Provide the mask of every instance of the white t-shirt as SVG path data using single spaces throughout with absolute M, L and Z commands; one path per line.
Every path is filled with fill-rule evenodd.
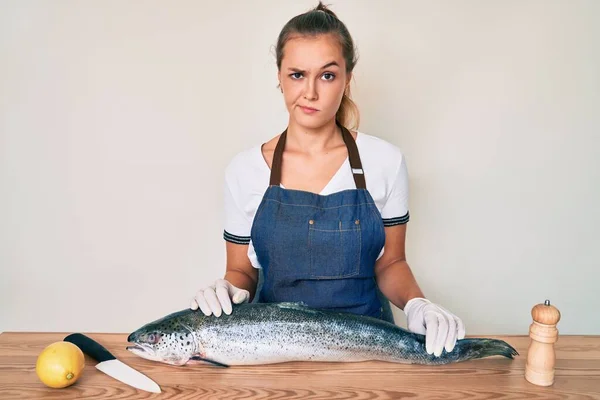
M 270 168 L 264 159 L 260 144 L 240 152 L 232 158 L 225 171 L 224 194 L 224 240 L 240 244 L 249 244 L 248 255 L 254 268 L 260 268 L 251 240 L 251 229 L 254 217 L 270 181 Z M 367 188 L 381 214 L 385 226 L 390 226 L 407 223 L 409 219 L 408 201 L 409 195 L 409 186 L 407 168 L 404 156 L 398 147 L 380 138 L 363 133 L 359 131 L 356 138 L 356 143 L 362 163 Z M 326 195 L 356 187 L 348 158 L 346 159 L 342 166 L 319 194 Z M 384 253 L 382 249 L 379 258 Z

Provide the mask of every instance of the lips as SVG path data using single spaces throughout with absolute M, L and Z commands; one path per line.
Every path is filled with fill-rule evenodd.
M 314 108 L 309 107 L 299 106 L 302 110 L 303 112 L 308 113 L 313 113 L 318 111 L 320 111 Z

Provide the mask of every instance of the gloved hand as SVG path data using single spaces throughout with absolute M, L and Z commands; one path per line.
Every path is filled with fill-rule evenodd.
M 413 332 L 426 335 L 426 350 L 428 354 L 434 354 L 436 357 L 441 355 L 444 347 L 448 353 L 453 350 L 457 339 L 463 339 L 465 336 L 465 327 L 462 320 L 458 317 L 442 307 L 424 298 L 413 298 L 406 303 L 404 309 L 407 319 L 408 329 Z
M 190 305 L 190 309 L 195 310 L 199 307 L 206 316 L 213 314 L 219 318 L 224 311 L 228 316 L 232 311 L 232 303 L 239 304 L 246 302 L 250 299 L 250 294 L 248 290 L 237 288 L 225 279 L 217 279 L 213 284 L 203 289 L 199 290 Z

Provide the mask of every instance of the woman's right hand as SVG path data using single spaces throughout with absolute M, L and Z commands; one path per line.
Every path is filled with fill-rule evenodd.
M 203 313 L 207 316 L 213 314 L 219 318 L 224 311 L 228 316 L 232 311 L 232 303 L 239 304 L 246 302 L 250 299 L 250 294 L 248 290 L 242 289 L 234 286 L 228 281 L 224 279 L 217 279 L 213 284 L 198 291 L 191 303 L 189 307 L 193 310 L 200 308 Z

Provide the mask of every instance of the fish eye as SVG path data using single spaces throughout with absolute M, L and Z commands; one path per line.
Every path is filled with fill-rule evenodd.
M 150 344 L 154 344 L 158 343 L 159 339 L 160 339 L 160 335 L 154 332 L 149 334 L 147 339 Z

